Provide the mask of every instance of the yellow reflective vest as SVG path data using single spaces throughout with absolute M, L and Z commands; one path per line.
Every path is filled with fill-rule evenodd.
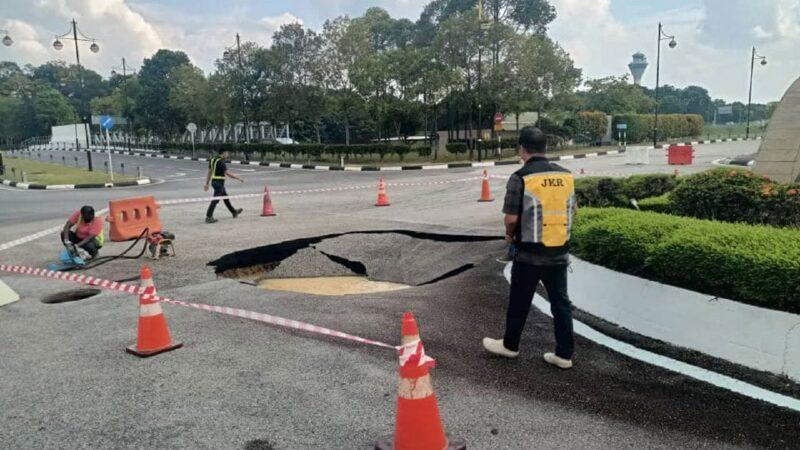
M 521 244 L 541 244 L 547 247 L 563 247 L 569 242 L 574 215 L 574 207 L 576 203 L 574 178 L 570 172 L 552 171 L 550 172 L 539 172 L 519 175 L 523 181 L 523 195 L 518 237 Z

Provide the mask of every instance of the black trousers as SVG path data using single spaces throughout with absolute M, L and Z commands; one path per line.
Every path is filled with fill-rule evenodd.
M 224 180 L 212 180 L 211 185 L 213 189 L 214 197 L 226 196 L 228 195 L 225 188 L 225 184 Z M 215 200 L 210 203 L 205 217 L 213 217 L 214 212 L 220 200 Z M 232 215 L 235 215 L 235 210 L 229 199 L 225 199 L 224 202 L 225 205 Z
M 567 266 L 538 266 L 517 262 L 513 263 L 509 303 L 507 314 L 504 344 L 507 349 L 518 352 L 522 333 L 526 323 L 533 296 L 540 281 L 542 282 L 547 292 L 551 307 L 553 318 L 556 343 L 556 355 L 565 359 L 572 359 L 574 348 L 573 327 L 571 305 L 567 292 Z
M 97 240 L 98 239 L 91 239 L 84 245 L 80 247 L 88 252 L 94 258 L 98 253 L 100 248 L 101 248 Z M 83 240 L 78 238 L 74 231 L 69 231 L 69 241 L 73 244 L 77 244 Z

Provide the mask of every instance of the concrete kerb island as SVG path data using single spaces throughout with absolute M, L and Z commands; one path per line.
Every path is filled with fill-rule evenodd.
M 108 183 L 77 184 L 59 185 L 46 185 L 42 184 L 17 182 L 6 180 L 2 180 L 3 185 L 19 189 L 38 190 L 62 190 L 85 189 L 100 189 L 138 186 L 152 184 L 154 181 L 150 178 L 131 181 Z
M 576 307 L 636 333 L 733 362 L 754 369 L 787 376 L 796 382 L 800 380 L 800 316 L 793 314 L 761 308 L 654 282 L 610 270 L 572 257 L 573 272 L 570 276 L 570 298 Z

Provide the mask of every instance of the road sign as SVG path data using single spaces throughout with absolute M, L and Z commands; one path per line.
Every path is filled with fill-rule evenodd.
M 197 130 L 197 125 L 194 123 L 188 123 L 186 127 L 187 131 L 194 135 Z
M 722 106 L 718 107 L 718 115 L 733 115 L 733 107 L 732 105 L 728 105 L 726 106 Z
M 504 116 L 500 113 L 496 113 L 494 116 L 494 123 L 496 124 L 500 124 L 503 122 L 504 118 Z
M 627 123 L 618 123 L 616 126 L 617 130 L 627 130 L 628 126 Z
M 112 129 L 115 125 L 115 121 L 113 117 L 109 116 L 101 116 L 100 119 L 100 127 L 107 131 Z

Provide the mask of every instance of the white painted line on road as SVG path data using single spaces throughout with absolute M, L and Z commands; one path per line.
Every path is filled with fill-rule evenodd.
M 605 335 L 579 321 L 574 320 L 574 332 L 592 341 L 633 359 L 637 360 L 678 373 L 745 396 L 781 407 L 800 412 L 800 400 L 764 389 L 737 379 L 695 366 L 639 348 Z M 550 304 L 537 293 L 533 299 L 532 304 L 544 314 L 551 317 Z M 505 268 L 503 273 L 506 280 L 510 283 L 512 263 L 508 263 Z
M 574 156 L 575 155 L 566 155 L 564 156 L 559 156 L 560 160 L 571 160 L 575 159 Z

